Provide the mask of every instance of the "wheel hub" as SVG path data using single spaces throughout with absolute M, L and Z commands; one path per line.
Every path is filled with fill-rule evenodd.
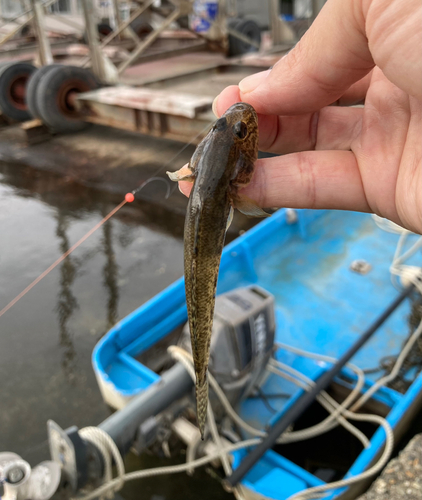
M 83 82 L 76 80 L 73 81 L 68 81 L 62 86 L 57 94 L 57 103 L 58 107 L 65 116 L 72 118 L 76 118 L 79 116 L 79 112 L 75 104 L 76 98 L 79 93 L 86 92 L 91 89 Z
M 28 75 L 22 75 L 24 74 L 16 76 L 10 83 L 9 88 L 9 96 L 10 100 L 14 105 L 18 109 L 22 110 L 26 110 L 27 108 L 25 97 L 26 97 L 26 86 L 28 79 Z

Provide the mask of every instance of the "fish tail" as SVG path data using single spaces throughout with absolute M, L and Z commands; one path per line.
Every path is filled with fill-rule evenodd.
M 199 428 L 201 435 L 201 439 L 204 440 L 204 435 L 206 419 L 207 412 L 208 398 L 208 383 L 206 375 L 201 381 L 197 376 L 196 383 L 196 391 L 197 413 L 197 419 Z

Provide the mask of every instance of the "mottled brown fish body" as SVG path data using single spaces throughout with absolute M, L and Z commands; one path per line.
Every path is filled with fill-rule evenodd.
M 189 324 L 196 377 L 197 417 L 202 439 L 204 435 L 208 398 L 208 388 L 207 375 L 218 272 L 231 206 L 240 206 L 244 208 L 245 200 L 238 195 L 238 189 L 251 181 L 258 148 L 258 138 L 257 115 L 249 104 L 239 103 L 231 107 L 217 122 L 195 151 L 188 168 L 181 169 L 180 177 L 173 173 L 168 174 L 174 180 L 188 179 L 194 182 L 188 205 L 184 233 L 184 255 L 185 285 Z M 252 200 L 246 200 L 248 207 Z
M 185 287 L 192 347 L 196 376 L 197 417 L 202 436 L 203 434 L 207 411 L 208 393 L 207 371 L 218 273 L 225 236 L 225 230 L 230 210 L 230 203 L 228 195 L 229 180 L 224 170 L 220 166 L 220 172 L 209 172 L 207 167 L 203 169 L 200 160 L 198 174 L 189 201 L 185 223 L 184 240 L 184 255 Z M 219 161 L 225 152 L 216 149 L 214 158 Z M 214 183 L 205 182 L 207 175 L 215 175 Z M 214 184 L 214 189 L 210 188 L 210 184 Z

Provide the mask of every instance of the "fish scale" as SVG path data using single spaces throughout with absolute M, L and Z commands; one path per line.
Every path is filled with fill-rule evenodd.
M 175 181 L 186 180 L 194 182 L 187 209 L 184 232 L 184 260 L 185 286 L 188 317 L 196 379 L 197 418 L 202 440 L 204 436 L 208 399 L 208 385 L 207 376 L 218 273 L 230 212 L 234 206 L 247 215 L 256 216 L 264 216 L 268 215 L 251 200 L 239 194 L 239 188 L 246 186 L 251 180 L 258 151 L 258 129 L 257 116 L 253 107 L 245 103 L 237 103 L 227 110 L 197 147 L 188 166 L 184 166 L 178 172 L 168 172 L 169 177 Z

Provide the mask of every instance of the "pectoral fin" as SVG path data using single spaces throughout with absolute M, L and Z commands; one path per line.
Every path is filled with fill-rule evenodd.
M 166 172 L 168 176 L 171 180 L 176 182 L 181 181 L 185 181 L 194 182 L 196 173 L 196 169 L 199 161 L 212 131 L 210 131 L 197 147 L 189 163 L 184 165 L 183 167 L 178 170 L 174 172 Z
M 227 221 L 226 228 L 226 232 L 227 232 L 233 220 L 234 212 L 234 210 L 232 206 L 231 205 L 229 215 Z
M 166 173 L 171 180 L 175 182 L 182 181 L 186 181 L 193 182 L 195 178 L 195 176 L 194 172 L 190 169 L 190 164 L 187 164 L 178 170 L 173 172 L 167 171 Z
M 256 202 L 247 197 L 240 194 L 234 202 L 234 206 L 241 212 L 246 215 L 250 217 L 268 217 L 272 215 L 266 212 L 255 203 Z

